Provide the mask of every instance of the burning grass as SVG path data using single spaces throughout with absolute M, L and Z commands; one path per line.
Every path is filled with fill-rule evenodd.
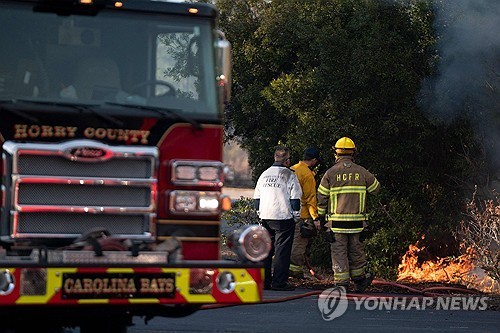
M 469 247 L 465 251 L 465 253 L 457 257 L 437 258 L 434 260 L 421 261 L 419 257 L 420 253 L 425 250 L 425 246 L 421 246 L 418 241 L 416 244 L 410 246 L 398 268 L 399 271 L 397 281 L 414 283 L 437 282 L 449 284 L 454 284 L 488 293 L 500 293 L 500 284 L 485 273 L 480 267 L 475 265 L 475 261 L 476 255 L 473 249 Z
M 482 292 L 500 294 L 500 200 L 487 200 L 481 203 L 474 198 L 467 206 L 467 219 L 461 222 L 456 238 L 461 243 L 462 255 L 455 257 L 438 258 L 423 261 L 421 254 L 425 252 L 425 247 L 417 243 L 410 246 L 398 268 L 398 281 L 415 283 L 424 282 L 439 282 L 464 285 L 468 288 L 472 288 Z

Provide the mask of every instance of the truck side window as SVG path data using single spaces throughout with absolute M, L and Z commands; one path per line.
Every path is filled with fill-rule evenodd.
M 196 56 L 198 52 L 197 35 L 194 28 L 191 32 L 173 32 L 161 33 L 157 35 L 156 70 L 156 80 L 165 81 L 173 84 L 176 89 L 176 95 L 180 97 L 195 99 L 199 99 L 199 75 L 198 77 L 199 66 Z M 159 90 L 166 89 L 158 85 L 156 94 L 161 93 Z

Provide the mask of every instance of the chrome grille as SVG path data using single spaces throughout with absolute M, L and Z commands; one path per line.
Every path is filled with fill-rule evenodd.
M 31 175 L 50 176 L 83 177 L 139 178 L 150 178 L 152 166 L 150 160 L 142 159 L 134 160 L 119 158 L 111 160 L 103 161 L 99 163 L 76 163 L 62 156 L 21 155 L 18 159 L 18 170 L 19 174 Z
M 7 166 L 6 188 L 13 189 L 8 193 L 6 206 L 10 222 L 10 236 L 16 238 L 74 238 L 92 229 L 101 228 L 109 230 L 113 235 L 136 239 L 149 239 L 152 233 L 152 221 L 155 216 L 156 172 L 158 152 L 156 147 L 125 146 L 111 146 L 88 140 L 77 140 L 59 144 L 37 144 L 6 142 L 3 147 Z M 86 151 L 103 152 L 102 156 L 74 156 L 73 152 L 79 150 Z
M 115 186 L 91 185 L 40 184 L 34 183 L 20 183 L 18 190 L 18 199 L 17 201 L 19 205 L 40 205 L 91 206 L 131 207 L 149 207 L 151 203 L 151 187 Z
M 59 213 L 18 213 L 18 233 L 31 236 L 43 234 L 62 235 L 77 237 L 89 230 L 104 227 L 114 235 L 130 236 L 137 235 L 143 235 L 149 231 L 149 221 L 145 215 L 123 215 L 101 214 L 81 214 Z

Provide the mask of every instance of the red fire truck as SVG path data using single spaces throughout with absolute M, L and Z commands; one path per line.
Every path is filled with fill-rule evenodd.
M 222 161 L 223 107 L 230 93 L 230 45 L 217 27 L 217 9 L 207 4 L 172 1 L 124 0 L 0 0 L 0 151 L 1 155 L 0 270 L 0 329 L 24 330 L 36 324 L 36 332 L 58 330 L 64 327 L 80 327 L 81 332 L 124 332 L 134 316 L 149 318 L 157 316 L 177 317 L 191 314 L 205 304 L 261 302 L 263 285 L 263 260 L 270 251 L 269 235 L 259 225 L 240 230 L 231 238 L 239 260 L 221 260 L 221 212 L 230 208 L 230 201 L 221 195 L 225 174 Z

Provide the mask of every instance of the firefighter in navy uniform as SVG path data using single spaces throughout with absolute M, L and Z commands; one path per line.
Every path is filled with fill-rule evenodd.
M 357 147 L 349 137 L 343 137 L 336 142 L 334 148 L 336 160 L 334 166 L 327 170 L 322 179 L 317 193 L 318 203 L 318 213 L 322 219 L 326 219 L 327 233 L 331 230 L 330 239 L 332 267 L 336 286 L 341 286 L 348 288 L 352 279 L 358 292 L 363 292 L 371 283 L 374 277 L 366 271 L 366 258 L 360 236 L 367 219 L 365 207 L 366 199 L 366 193 L 377 194 L 380 190 L 380 185 L 375 176 L 363 167 L 355 163 L 353 157 Z

